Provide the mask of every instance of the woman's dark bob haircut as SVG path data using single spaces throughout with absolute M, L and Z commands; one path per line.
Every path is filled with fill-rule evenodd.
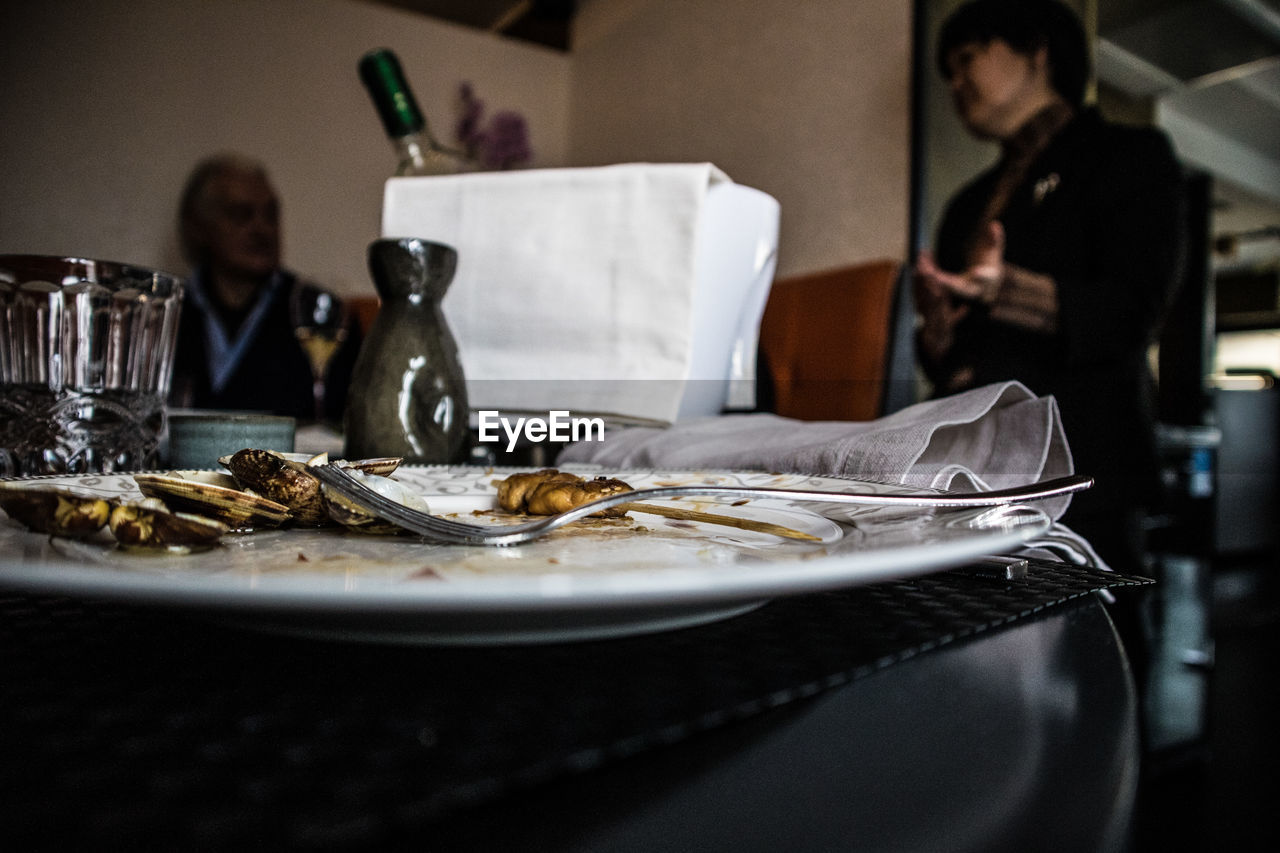
M 1089 72 L 1088 54 L 1084 29 L 1076 13 L 1057 0 L 973 0 L 957 8 L 944 22 L 938 39 L 936 60 L 939 71 L 944 79 L 950 78 L 947 59 L 955 49 L 971 43 L 987 44 L 996 39 L 1002 40 L 1019 53 L 1031 55 L 1043 47 L 1047 49 L 1051 86 L 1069 103 L 1077 107 L 1082 104 Z

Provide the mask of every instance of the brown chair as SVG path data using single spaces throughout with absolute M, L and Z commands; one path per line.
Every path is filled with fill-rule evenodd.
M 774 410 L 783 416 L 807 420 L 871 420 L 883 414 L 893 325 L 894 297 L 900 266 L 897 261 L 881 260 L 775 280 L 761 322 L 759 345 L 773 386 Z
M 367 336 L 380 307 L 380 299 L 375 296 L 359 296 L 355 297 L 348 297 L 346 301 L 350 314 L 354 316 L 362 335 Z

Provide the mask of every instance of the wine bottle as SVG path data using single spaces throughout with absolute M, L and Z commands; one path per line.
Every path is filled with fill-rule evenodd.
M 412 176 L 449 174 L 459 171 L 460 160 L 457 154 L 446 149 L 435 140 L 404 76 L 398 58 L 390 49 L 380 48 L 366 53 L 359 62 L 359 74 L 372 99 L 387 135 L 393 144 L 398 160 L 396 175 L 401 176 Z

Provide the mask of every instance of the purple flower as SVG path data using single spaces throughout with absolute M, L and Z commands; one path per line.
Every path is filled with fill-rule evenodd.
M 483 126 L 484 102 L 477 98 L 471 83 L 463 82 L 459 88 L 459 114 L 455 129 L 455 139 L 468 157 L 488 169 L 509 169 L 528 161 L 532 155 L 528 137 L 527 122 L 521 114 L 510 110 L 500 111 L 494 114 L 487 127 Z
M 455 137 L 460 146 L 467 152 L 468 156 L 474 158 L 484 139 L 484 134 L 480 126 L 484 111 L 484 102 L 475 97 L 471 83 L 463 82 L 459 90 L 459 116 L 455 129 Z
M 500 111 L 494 115 L 484 136 L 481 154 L 481 162 L 487 167 L 497 169 L 507 169 L 529 160 L 532 153 L 529 145 L 526 121 L 522 115 L 513 111 Z

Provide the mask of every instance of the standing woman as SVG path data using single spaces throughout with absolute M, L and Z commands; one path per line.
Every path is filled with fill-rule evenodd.
M 973 0 L 959 8 L 943 25 L 937 48 L 938 68 L 950 87 L 956 113 L 972 136 L 1001 144 L 1001 160 L 958 192 L 944 213 L 933 254 L 923 254 L 917 262 L 918 357 L 938 396 L 997 381 L 1018 380 L 1038 394 L 1056 397 L 1077 471 L 1094 476 L 1096 487 L 1075 497 L 1064 522 L 1086 537 L 1108 563 L 1121 572 L 1142 570 L 1142 513 L 1157 486 L 1154 385 L 1146 355 L 1175 287 L 1182 261 L 1182 175 L 1167 138 L 1157 130 L 1110 124 L 1083 103 L 1088 71 L 1086 40 L 1077 16 L 1056 0 Z

